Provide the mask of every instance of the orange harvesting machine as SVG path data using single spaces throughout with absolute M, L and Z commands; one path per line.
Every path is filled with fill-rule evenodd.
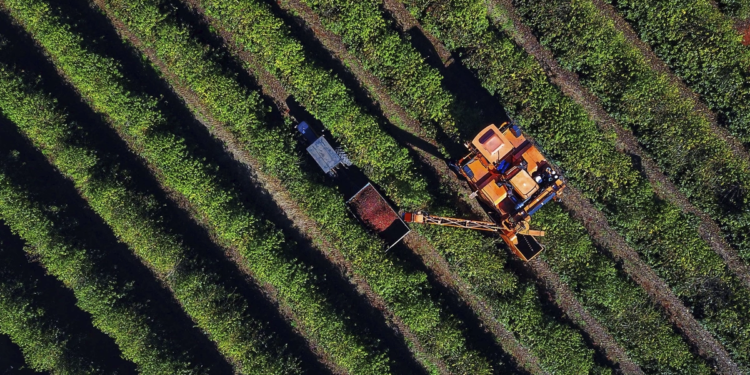
M 400 215 L 369 181 L 347 201 L 347 207 L 355 217 L 385 241 L 387 249 L 393 248 L 410 233 L 410 227 L 405 223 L 418 223 L 496 232 L 519 258 L 525 261 L 531 260 L 543 250 L 543 246 L 534 238 L 545 234 L 541 231 L 530 229 L 530 217 L 552 199 L 559 200 L 566 184 L 551 162 L 546 159 L 532 140 L 526 138 L 517 126 L 506 122 L 499 127 L 490 125 L 482 130 L 467 146 L 470 152 L 452 166 L 468 183 L 472 191 L 471 198 L 478 198 L 481 204 L 490 208 L 488 213 L 492 221 L 481 221 L 435 216 L 425 212 L 404 212 Z M 317 135 L 309 124 L 302 122 L 296 127 L 310 145 L 306 149 L 323 171 L 333 177 L 337 177 L 337 172 L 352 165 L 344 153 L 332 147 L 324 137 Z M 350 180 L 345 176 L 341 176 L 345 180 Z
M 467 146 L 469 153 L 454 165 L 457 171 L 468 183 L 473 192 L 470 197 L 477 198 L 485 206 L 491 208 L 489 215 L 493 221 L 480 221 L 434 216 L 424 212 L 406 212 L 401 215 L 405 222 L 419 223 L 498 232 L 502 239 L 518 257 L 525 261 L 533 259 L 545 248 L 534 237 L 544 235 L 544 232 L 530 229 L 531 216 L 544 205 L 552 200 L 559 200 L 566 184 L 552 163 L 546 159 L 535 144 L 524 136 L 518 126 L 506 122 L 499 127 L 493 124 L 482 130 Z

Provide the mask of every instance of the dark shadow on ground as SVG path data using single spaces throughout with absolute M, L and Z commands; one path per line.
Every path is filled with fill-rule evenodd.
M 69 110 L 71 119 L 83 128 L 97 149 L 106 150 L 113 157 L 110 161 L 128 170 L 136 190 L 156 196 L 158 201 L 168 203 L 158 211 L 164 219 L 167 228 L 173 228 L 196 253 L 208 260 L 207 265 L 225 278 L 227 286 L 247 300 L 256 319 L 265 322 L 269 332 L 285 339 L 292 351 L 299 354 L 308 368 L 324 373 L 324 369 L 307 347 L 305 343 L 279 314 L 276 308 L 255 285 L 246 282 L 246 277 L 236 266 L 224 256 L 223 250 L 213 243 L 205 229 L 195 223 L 187 212 L 181 209 L 167 197 L 154 177 L 142 163 L 142 159 L 132 153 L 128 146 L 102 118 L 85 105 L 79 94 L 58 76 L 52 64 L 41 56 L 38 50 L 16 48 L 15 61 L 29 72 L 44 77 L 41 83 L 45 91 L 53 93 L 60 104 Z M 192 328 L 175 330 L 192 337 L 181 341 L 192 342 L 196 352 L 200 354 L 198 360 L 214 366 L 218 373 L 231 372 L 231 368 L 215 347 L 178 306 L 174 306 L 177 310 L 171 310 L 165 307 L 165 311 L 171 311 L 173 324 Z M 138 65 L 142 68 L 131 73 L 152 85 L 143 86 L 152 88 L 162 86 L 164 94 L 163 105 L 171 105 L 179 108 L 181 101 L 170 92 L 155 72 L 143 67 L 142 61 L 133 53 L 126 64 L 134 70 Z M 11 30 L 9 24 L 0 19 L 0 34 L 9 35 L 8 31 L 12 32 L 14 41 L 20 46 L 34 45 L 32 40 L 24 33 L 20 33 L 16 27 Z M 134 257 L 128 264 L 137 275 L 134 280 L 154 278 Z M 85 7 L 83 13 L 90 24 L 98 24 L 103 16 Z M 151 298 L 152 301 L 174 301 L 170 293 L 162 288 L 159 298 Z M 197 123 L 183 108 L 180 118 L 186 123 Z M 132 254 L 126 246 L 119 245 L 117 250 L 127 258 L 132 258 Z M 130 48 L 119 41 L 103 37 L 107 45 L 119 45 L 123 48 Z M 60 184 L 74 190 L 73 184 L 59 176 Z M 82 201 L 77 195 L 69 199 Z M 206 132 L 201 135 L 211 138 Z M 0 17 L 8 18 L 3 12 Z M 198 123 L 193 128 L 201 127 Z M 96 215 L 90 211 L 88 215 Z
M 13 343 L 7 335 L 0 334 L 0 375 L 25 375 L 48 374 L 47 372 L 37 372 L 28 368 L 26 364 L 20 348 Z
M 103 366 L 102 371 L 106 373 L 119 374 L 136 374 L 136 368 L 134 364 L 121 358 L 119 349 L 112 338 L 107 336 L 92 325 L 91 316 L 76 306 L 76 299 L 71 290 L 66 288 L 60 281 L 49 275 L 41 265 L 28 259 L 29 255 L 24 252 L 25 242 L 12 233 L 5 223 L 0 222 L 0 243 L 3 261 L 13 265 L 15 274 L 26 280 L 34 280 L 34 284 L 29 284 L 29 293 L 35 293 L 34 301 L 40 301 L 39 306 L 43 307 L 48 313 L 48 319 L 55 321 L 54 325 L 63 327 L 63 331 L 70 334 L 74 338 L 82 338 L 82 341 L 72 341 L 71 349 L 85 358 L 94 360 Z M 14 351 L 8 351 L 8 358 L 13 360 Z M 1 349 L 0 359 L 6 355 Z M 3 369 L 0 364 L 0 375 Z M 13 368 L 20 368 L 16 364 Z

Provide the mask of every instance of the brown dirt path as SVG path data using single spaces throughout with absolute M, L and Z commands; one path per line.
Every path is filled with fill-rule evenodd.
M 681 208 L 683 212 L 697 216 L 700 220 L 699 234 L 704 241 L 709 244 L 714 251 L 721 256 L 731 271 L 739 278 L 746 288 L 750 289 L 750 268 L 739 256 L 736 250 L 727 243 L 717 223 L 707 214 L 690 203 L 688 199 L 660 170 L 656 162 L 643 151 L 633 133 L 619 125 L 616 120 L 607 113 L 601 105 L 599 100 L 592 93 L 582 86 L 576 74 L 561 67 L 548 49 L 542 46 L 529 28 L 523 24 L 509 1 L 491 1 L 503 7 L 504 11 L 497 14 L 506 14 L 513 22 L 514 30 L 508 30 L 517 44 L 521 46 L 541 64 L 551 82 L 558 86 L 563 92 L 586 110 L 591 117 L 603 131 L 613 131 L 617 136 L 617 147 L 620 152 L 638 156 L 641 160 L 643 166 L 641 170 L 646 176 L 659 197 Z M 497 23 L 506 24 L 505 20 L 497 19 Z
M 602 0 L 591 0 L 603 16 L 607 17 L 612 20 L 617 30 L 622 33 L 629 43 L 637 48 L 645 58 L 651 69 L 664 75 L 680 90 L 678 90 L 683 97 L 692 101 L 695 104 L 694 111 L 705 116 L 709 121 L 712 132 L 725 141 L 735 154 L 747 160 L 750 160 L 750 155 L 747 149 L 723 127 L 718 124 L 717 117 L 701 99 L 698 94 L 691 90 L 678 76 L 674 74 L 664 62 L 651 50 L 650 46 L 643 42 L 628 22 L 624 20 L 613 6 Z
M 560 307 L 579 327 L 592 341 L 598 347 L 604 352 L 608 359 L 620 366 L 623 372 L 631 374 L 642 374 L 642 370 L 627 355 L 624 349 L 616 343 L 614 339 L 607 331 L 580 303 L 566 284 L 562 282 L 557 274 L 553 272 L 548 264 L 540 259 L 527 263 L 529 270 L 557 297 L 555 301 Z M 384 0 L 385 8 L 395 17 L 403 32 L 412 28 L 418 28 L 431 43 L 446 67 L 452 63 L 451 54 L 445 46 L 430 33 L 423 29 L 416 19 L 407 11 L 401 3 L 395 0 Z

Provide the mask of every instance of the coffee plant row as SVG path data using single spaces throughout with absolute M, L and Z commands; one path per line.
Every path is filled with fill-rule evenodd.
M 750 315 L 746 312 L 750 306 L 750 293 L 727 268 L 718 254 L 699 238 L 695 219 L 680 213 L 678 208 L 658 198 L 645 180 L 633 169 L 631 179 L 616 175 L 615 182 L 621 185 L 609 184 L 598 188 L 603 210 L 611 223 L 673 289 L 686 305 L 692 307 L 698 319 L 736 355 L 739 362 L 750 363 L 749 330 L 735 327 L 746 327 Z M 613 50 L 611 46 L 625 39 L 608 38 L 606 43 L 601 43 L 607 24 L 592 5 L 562 0 L 547 2 L 543 5 L 517 2 L 524 19 L 542 35 L 541 40 L 555 52 L 564 66 L 585 69 L 592 72 L 581 78 L 582 82 L 600 96 L 605 107 L 611 111 L 616 106 L 621 110 L 615 117 L 621 120 L 627 116 L 625 109 L 633 110 L 644 105 L 642 101 L 650 101 L 649 96 L 668 90 L 656 84 L 657 80 L 646 83 L 634 78 L 614 82 L 615 77 L 606 78 L 605 72 L 615 72 L 627 58 L 623 57 L 608 64 L 609 71 L 599 65 L 603 56 L 617 56 L 622 50 Z M 670 134 L 669 140 L 689 138 L 687 134 L 677 134 L 689 130 L 690 121 L 700 118 L 687 111 L 679 110 L 685 120 L 654 125 L 652 133 L 641 136 L 641 140 L 648 139 L 651 145 L 657 145 Z M 562 7 L 569 10 L 572 17 L 583 22 L 558 22 L 545 18 Z M 666 171 L 683 161 L 675 160 L 681 155 L 654 155 Z M 672 112 L 676 117 L 677 109 L 666 98 L 659 104 L 663 107 L 654 113 Z M 703 172 L 703 166 L 683 165 L 683 173 L 694 176 Z M 717 304 L 705 295 L 720 295 L 722 290 L 731 295 Z M 688 154 L 701 151 L 684 147 L 679 152 Z M 549 147 L 557 152 L 565 149 L 553 143 Z M 576 141 L 586 144 L 587 137 L 575 136 Z M 644 66 L 640 71 L 649 76 L 653 71 Z M 652 91 L 638 85 L 639 82 L 653 87 Z M 624 95 L 615 101 L 615 93 L 619 90 Z M 608 166 L 616 166 L 612 159 L 606 158 Z M 667 144 L 661 144 L 661 150 L 667 151 Z M 622 84 L 629 87 L 612 87 Z
M 56 314 L 50 302 L 56 297 L 54 293 L 59 291 L 44 290 L 38 277 L 32 270 L 32 266 L 24 256 L 22 241 L 11 234 L 9 228 L 0 222 L 0 332 L 8 336 L 22 351 L 28 366 L 37 371 L 47 371 L 57 374 L 73 374 L 103 372 L 105 367 L 85 346 L 93 344 L 91 340 L 87 340 L 85 333 L 74 329 L 69 322 L 62 319 Z
M 315 1 L 303 0 L 302 3 L 310 7 L 328 30 L 340 36 L 348 51 L 359 60 L 363 67 L 377 78 L 392 99 L 407 111 L 410 116 L 418 120 L 428 136 L 435 138 L 439 128 L 452 138 L 456 139 L 456 119 L 453 113 L 455 98 L 440 87 L 442 79 L 438 71 L 422 63 L 423 57 L 410 45 L 408 40 L 392 29 L 392 21 L 386 20 L 383 16 L 382 2 L 373 0 L 354 2 L 336 0 L 324 1 Z
M 95 109 L 107 115 L 113 124 L 140 154 L 158 170 L 162 184 L 184 196 L 204 219 L 207 225 L 224 245 L 238 250 L 243 257 L 242 262 L 262 284 L 272 284 L 282 302 L 290 305 L 295 314 L 302 319 L 303 332 L 309 330 L 316 333 L 315 341 L 325 349 L 330 349 L 342 365 L 360 366 L 363 373 L 378 373 L 387 369 L 386 359 L 373 345 L 366 336 L 352 333 L 351 318 L 338 314 L 322 292 L 333 288 L 320 281 L 314 281 L 308 268 L 293 256 L 294 246 L 283 239 L 283 235 L 268 222 L 252 215 L 252 210 L 242 204 L 233 188 L 225 186 L 215 172 L 215 167 L 193 153 L 189 140 L 181 139 L 169 131 L 170 124 L 155 105 L 155 101 L 143 94 L 139 94 L 135 83 L 121 80 L 120 65 L 117 61 L 81 48 L 77 52 L 88 57 L 75 60 L 100 62 L 85 76 L 71 67 L 65 66 L 64 60 L 73 53 L 58 49 L 52 45 L 47 49 L 70 80 Z M 228 357 L 235 360 L 245 372 L 269 371 L 284 372 L 290 366 L 276 353 L 269 359 L 252 353 L 263 352 L 264 343 L 261 335 L 252 333 L 254 324 L 241 321 L 247 306 L 240 305 L 234 316 L 215 328 L 217 334 L 213 336 Z M 232 337 L 231 332 L 246 339 L 242 346 L 225 341 Z M 46 46 L 43 33 L 30 28 L 41 44 Z M 222 315 L 214 313 L 217 317 L 195 314 L 194 319 L 218 319 Z M 231 327 L 229 322 L 246 323 L 248 330 L 241 326 Z M 131 9 L 135 16 L 137 10 L 156 10 L 145 6 Z M 70 38 L 81 37 L 71 31 Z M 111 202 L 99 210 L 113 206 Z M 128 222 L 139 222 L 134 218 L 129 218 Z M 222 306 L 218 301 L 209 305 Z M 84 47 L 82 43 L 67 43 Z M 92 74 L 98 78 L 92 82 Z M 176 250 L 167 253 L 179 254 Z M 186 310 L 190 307 L 185 300 Z M 214 292 L 207 288 L 204 292 Z
M 309 3 L 330 30 L 342 35 L 342 39 L 368 69 L 380 79 L 390 83 L 386 86 L 392 96 L 402 95 L 409 97 L 407 86 L 431 86 L 425 90 L 453 101 L 450 95 L 440 87 L 440 80 L 429 80 L 430 74 L 439 76 L 436 71 L 428 68 L 423 64 L 413 63 L 420 60 L 418 53 L 409 46 L 408 41 L 399 39 L 398 34 L 388 28 L 387 22 L 383 19 L 376 2 L 360 2 L 356 4 L 345 4 L 335 1 Z M 651 314 L 641 314 L 646 320 L 656 316 L 661 321 L 658 330 L 673 335 L 670 328 L 657 311 L 650 307 Z M 554 369 L 555 361 L 549 351 L 539 350 L 538 353 L 547 366 Z M 632 281 L 615 279 L 608 287 L 617 287 L 628 285 L 631 290 L 633 286 Z M 638 290 L 628 302 L 638 304 L 645 296 L 644 291 Z M 415 72 L 425 72 L 422 74 L 400 75 L 396 73 L 401 68 Z M 621 304 L 611 311 L 620 315 L 623 310 L 633 311 L 632 307 L 623 309 Z M 453 240 L 448 233 L 441 233 L 440 236 L 434 236 L 434 240 L 449 238 L 448 241 Z M 685 358 L 690 358 L 689 353 L 683 352 L 688 356 L 682 356 L 678 359 L 671 358 L 676 363 L 685 362 Z M 449 102 L 448 108 L 461 109 L 461 103 Z M 376 45 L 384 45 L 388 46 L 380 56 Z M 565 367 L 572 371 L 581 371 L 571 367 L 569 362 Z M 419 101 L 415 93 L 411 98 L 412 103 Z M 532 343 L 535 336 L 531 335 L 525 339 Z M 614 264 L 608 261 L 610 270 L 614 269 Z M 555 246 L 565 247 L 565 243 L 556 243 Z M 573 231 L 562 229 L 563 233 L 575 233 Z M 403 105 L 409 106 L 410 101 L 402 101 Z M 473 285 L 482 284 L 474 278 Z M 519 327 L 528 326 L 527 321 Z M 396 90 L 401 90 L 401 94 L 395 94 Z M 677 340 L 677 346 L 684 345 Z M 661 359 L 670 359 L 668 355 Z M 595 249 L 588 247 L 595 253 Z M 465 110 L 458 113 L 469 112 Z
M 323 1 L 319 2 L 307 2 L 330 31 L 339 34 L 351 53 L 359 59 L 365 68 L 383 82 L 389 96 L 393 98 L 426 127 L 436 127 L 446 133 L 455 133 L 456 129 L 465 131 L 468 124 L 456 127 L 456 123 L 466 118 L 454 118 L 453 111 L 463 109 L 454 96 L 442 88 L 440 72 L 422 63 L 423 58 L 410 44 L 410 42 L 393 29 L 394 25 L 384 19 L 377 1 L 365 1 L 356 3 L 339 1 Z M 481 252 L 497 253 L 496 249 L 487 246 L 488 239 L 474 233 L 430 228 L 418 228 L 445 252 L 450 263 L 456 266 L 453 270 L 474 285 L 474 293 L 482 297 L 491 307 L 496 316 L 515 333 L 520 342 L 530 348 L 541 360 L 543 367 L 551 371 L 577 373 L 589 371 L 594 366 L 590 351 L 583 349 L 578 336 L 555 323 L 554 319 L 528 307 L 539 303 L 535 301 L 535 288 L 523 284 L 514 292 L 508 289 L 520 281 L 502 268 L 506 261 L 504 256 L 487 255 Z M 439 210 L 447 215 L 457 214 L 442 205 L 432 205 L 431 211 Z M 471 246 L 474 250 L 456 251 L 457 247 L 450 246 L 456 240 L 462 247 Z M 577 353 L 564 356 L 557 354 L 562 346 L 566 353 Z M 433 201 L 450 201 L 450 196 Z M 466 236 L 473 240 L 473 244 L 467 242 Z M 551 337 L 557 338 L 553 344 Z M 567 337 L 562 342 L 559 337 Z
M 0 155 L 0 218 L 29 245 L 25 250 L 42 264 L 50 274 L 57 278 L 74 292 L 79 307 L 91 315 L 94 326 L 114 339 L 125 358 L 135 363 L 140 371 L 157 374 L 206 373 L 206 369 L 191 364 L 196 352 L 185 352 L 186 345 L 178 341 L 173 332 L 166 329 L 158 322 L 167 317 L 157 313 L 153 302 L 147 301 L 135 280 L 122 269 L 103 258 L 108 249 L 97 247 L 80 237 L 80 222 L 62 206 L 58 206 L 39 195 L 46 193 L 27 179 L 35 172 L 27 162 L 25 156 L 6 148 L 6 152 Z M 34 363 L 33 355 L 27 362 Z M 27 326 L 23 329 L 30 329 L 34 326 Z M 35 339 L 42 340 L 44 336 Z

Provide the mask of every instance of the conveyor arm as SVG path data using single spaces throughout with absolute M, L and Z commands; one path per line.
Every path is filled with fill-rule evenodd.
M 424 212 L 418 211 L 420 212 L 404 212 L 402 216 L 405 222 L 410 222 L 454 227 L 486 231 L 499 232 L 504 232 L 508 230 L 493 222 L 480 221 L 454 218 L 446 217 L 434 216 Z M 525 230 L 518 233 L 534 236 L 543 236 L 545 232 L 536 230 Z

